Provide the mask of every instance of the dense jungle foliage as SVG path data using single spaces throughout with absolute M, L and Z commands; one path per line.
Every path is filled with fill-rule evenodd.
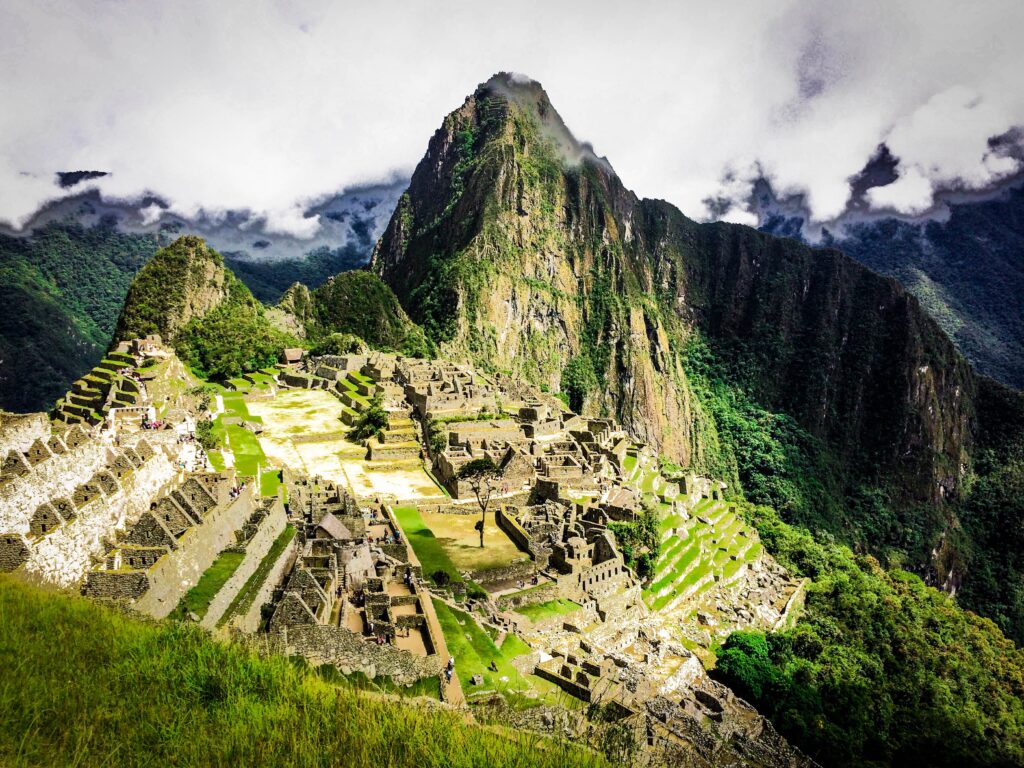
M 758 707 L 787 738 L 827 766 L 986 766 L 1019 765 L 1024 758 L 1024 655 L 991 621 L 959 608 L 951 597 L 925 585 L 919 578 L 902 570 L 884 570 L 873 557 L 855 555 L 845 546 L 816 539 L 805 531 L 782 522 L 774 509 L 744 504 L 743 513 L 756 526 L 767 548 L 792 572 L 808 578 L 806 612 L 794 628 L 778 633 L 744 632 L 733 633 L 719 653 L 715 675 Z

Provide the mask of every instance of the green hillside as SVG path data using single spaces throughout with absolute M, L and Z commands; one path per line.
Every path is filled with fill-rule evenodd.
M 51 223 L 23 237 L 0 236 L 0 297 L 4 310 L 0 315 L 0 408 L 16 411 L 47 409 L 75 380 L 97 363 L 108 345 L 123 300 L 133 275 L 158 248 L 157 236 L 120 233 L 110 221 L 89 228 L 72 222 Z
M 756 525 L 765 545 L 788 569 L 809 579 L 805 613 L 793 628 L 774 633 L 746 631 L 732 634 L 719 654 L 715 675 L 766 715 L 786 738 L 826 766 L 999 766 L 1020 765 L 1024 759 L 1024 653 L 990 621 L 958 607 L 954 600 L 903 570 L 883 570 L 872 556 L 855 556 L 846 546 L 819 542 L 804 531 L 784 524 L 768 507 L 744 507 L 744 514 Z
M 602 765 L 603 761 L 589 752 L 524 733 L 471 725 L 462 714 L 334 685 L 281 657 L 261 659 L 237 647 L 215 643 L 202 631 L 186 625 L 146 623 L 109 610 L 85 599 L 44 592 L 3 576 L 0 581 L 0 762 L 4 766 L 109 766 L 140 765 L 209 766 L 240 765 L 373 767 L 544 766 Z
M 360 269 L 354 269 L 334 276 L 321 287 L 311 290 L 299 282 L 287 290 L 278 306 L 295 316 L 297 324 L 305 329 L 310 344 L 316 348 L 332 334 L 343 334 L 358 337 L 376 349 L 385 349 L 420 357 L 428 355 L 434 349 L 427 341 L 422 329 L 411 321 L 392 290 L 375 273 Z

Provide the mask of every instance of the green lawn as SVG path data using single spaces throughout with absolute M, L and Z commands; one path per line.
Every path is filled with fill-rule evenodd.
M 510 665 L 510 660 L 524 651 L 525 643 L 507 641 L 499 648 L 489 634 L 481 628 L 469 614 L 451 607 L 446 603 L 436 598 L 432 601 L 444 634 L 449 653 L 456 660 L 456 671 L 468 700 L 476 691 L 480 693 L 497 691 L 515 694 L 529 690 L 532 684 Z M 477 674 L 483 676 L 484 684 L 477 686 L 472 685 L 471 678 Z M 498 670 L 490 669 L 492 661 Z
M 205 616 L 211 601 L 241 564 L 245 556 L 244 552 L 222 552 L 200 578 L 199 582 L 186 593 L 179 604 L 178 610 L 181 614 L 189 610 L 201 617 Z
M 230 449 L 235 458 L 235 467 L 240 476 L 255 477 L 258 469 L 266 465 L 266 459 L 256 435 L 239 424 L 224 424 L 224 417 L 234 417 L 253 423 L 262 423 L 262 418 L 251 416 L 244 400 L 244 393 L 221 388 L 220 393 L 223 399 L 225 411 L 215 420 L 211 433 L 221 445 Z M 216 471 L 223 471 L 225 467 L 223 457 L 219 452 L 209 451 L 211 463 Z
M 533 621 L 538 621 L 557 616 L 569 615 L 579 610 L 582 606 L 575 602 L 567 599 L 558 598 L 554 600 L 515 609 L 516 612 L 529 618 Z
M 258 439 L 255 434 L 240 425 L 230 424 L 224 426 L 228 444 L 234 456 L 236 471 L 241 475 L 255 478 L 258 468 L 267 463 L 263 452 Z
M 650 594 L 655 594 L 675 582 L 686 569 L 691 564 L 700 556 L 700 541 L 694 541 L 676 560 L 657 565 L 656 579 L 646 591 Z
M 686 523 L 689 535 L 687 539 L 667 539 L 656 564 L 653 581 L 644 591 L 646 603 L 655 610 L 663 608 L 676 596 L 710 573 L 728 578 L 734 575 L 744 563 L 754 562 L 761 553 L 761 545 L 754 541 L 743 557 L 734 562 L 729 556 L 739 553 L 746 540 L 738 534 L 745 531 L 752 535 L 743 522 L 731 512 L 728 503 L 711 499 L 701 499 L 691 511 L 691 520 Z M 682 523 L 666 517 L 659 526 L 663 532 Z M 671 592 L 656 598 L 656 593 L 671 586 Z M 697 515 L 711 520 L 710 524 L 698 522 Z M 705 542 L 708 551 L 701 553 L 700 542 Z M 711 544 L 714 538 L 720 539 L 719 544 Z M 700 593 L 711 587 L 707 584 Z
M 260 421 L 249 414 L 244 398 L 244 393 L 225 389 L 221 393 L 224 404 L 225 411 L 225 415 L 232 416 L 237 416 L 246 420 L 253 421 Z
M 663 534 L 669 530 L 681 526 L 684 522 L 682 516 L 675 514 L 669 514 L 659 520 L 658 526 L 659 532 Z
M 622 461 L 623 473 L 626 478 L 631 478 L 636 468 L 638 459 L 636 455 L 627 454 Z
M 211 465 L 216 472 L 224 471 L 226 467 L 223 455 L 220 450 L 210 450 L 207 454 Z
M 271 497 L 276 496 L 281 489 L 282 481 L 282 472 L 279 470 L 261 471 L 260 483 L 261 487 L 261 495 L 265 497 Z
M 218 622 L 218 626 L 225 624 L 233 615 L 247 612 L 251 607 L 268 575 L 271 569 L 287 546 L 295 536 L 296 528 L 288 524 L 274 542 L 256 569 L 236 595 Z
M 404 506 L 393 510 L 398 521 L 421 564 L 424 577 L 432 579 L 435 573 L 441 571 L 447 573 L 451 582 L 463 582 L 461 575 L 444 550 L 440 542 L 426 525 L 416 507 Z
M 0 766 L 74 766 L 85 768 L 145 765 L 190 767 L 233 765 L 317 766 L 343 765 L 353 768 L 451 768 L 533 766 L 552 768 L 606 764 L 596 753 L 530 733 L 477 725 L 460 713 L 362 693 L 324 680 L 314 672 L 281 656 L 261 658 L 240 645 L 215 643 L 202 629 L 185 623 L 142 621 L 80 597 L 37 589 L 0 575 L 0 658 L 10 663 L 0 664 Z

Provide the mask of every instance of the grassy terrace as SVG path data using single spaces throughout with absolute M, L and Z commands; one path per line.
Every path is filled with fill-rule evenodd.
M 273 567 L 295 535 L 296 528 L 288 524 L 275 540 L 261 562 L 236 595 L 218 622 L 217 626 L 223 626 L 233 615 L 246 613 L 251 607 Z
M 761 554 L 761 546 L 742 522 L 730 510 L 727 502 L 704 499 L 693 507 L 688 522 L 675 515 L 664 518 L 660 523 L 663 545 L 655 566 L 655 572 L 651 583 L 644 591 L 648 606 L 656 610 L 666 607 L 677 597 L 710 576 L 728 579 L 734 576 L 745 564 L 755 561 Z M 677 537 L 669 531 L 683 527 L 685 535 Z M 709 588 L 712 582 L 707 582 L 697 589 L 697 595 Z M 697 517 L 704 517 L 709 523 L 702 523 Z
M 449 652 L 456 659 L 456 671 L 467 698 L 471 698 L 474 692 L 483 693 L 499 692 L 513 694 L 530 690 L 531 684 L 510 663 L 514 657 L 528 651 L 527 645 L 514 636 L 508 636 L 500 649 L 495 643 L 494 639 L 476 623 L 470 615 L 452 607 L 440 600 L 434 599 L 434 608 L 443 631 Z M 475 674 L 482 675 L 484 682 L 482 686 L 473 686 L 471 680 Z M 493 661 L 498 671 L 489 669 Z
M 201 618 L 205 616 L 211 601 L 241 564 L 245 557 L 245 552 L 222 552 L 213 563 L 203 574 L 197 584 L 184 595 L 178 607 L 178 613 L 193 612 Z
M 239 647 L 216 643 L 204 632 L 187 624 L 142 622 L 81 598 L 38 590 L 4 576 L 0 582 L 0 678 L 0 764 L 7 766 L 105 766 L 150 765 L 201 766 L 237 765 L 395 767 L 532 766 L 559 768 L 605 764 L 597 755 L 530 734 L 473 725 L 460 713 L 436 710 L 335 685 L 281 657 L 261 659 Z M 54 639 L 60 639 L 60 653 L 54 653 Z
M 234 417 L 251 422 L 260 422 L 259 417 L 252 416 L 249 412 L 244 399 L 244 392 L 224 389 L 221 393 L 223 399 L 225 412 L 215 420 L 213 434 L 230 448 L 234 456 L 236 470 L 241 475 L 255 478 L 258 468 L 266 465 L 266 458 L 256 435 L 246 429 L 240 424 L 224 424 L 224 417 Z M 211 451 L 211 461 L 215 469 L 223 469 L 223 457 L 214 458 Z
M 262 496 L 267 497 L 275 496 L 281 491 L 282 485 L 282 473 L 279 469 L 278 470 L 262 471 L 260 479 L 260 491 Z
M 533 621 L 538 621 L 558 616 L 568 615 L 577 612 L 582 606 L 571 600 L 559 598 L 550 601 L 518 608 L 514 611 L 529 618 Z
M 432 531 L 426 525 L 416 507 L 402 506 L 392 510 L 421 564 L 424 577 L 432 579 L 436 572 L 441 571 L 447 573 L 451 582 L 463 582 L 461 575 Z

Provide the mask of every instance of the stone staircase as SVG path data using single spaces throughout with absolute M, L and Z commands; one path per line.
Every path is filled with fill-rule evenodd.
M 406 411 L 389 413 L 389 427 L 380 437 L 373 438 L 367 442 L 367 460 L 380 461 L 400 461 L 420 458 L 421 449 L 417 426 Z

